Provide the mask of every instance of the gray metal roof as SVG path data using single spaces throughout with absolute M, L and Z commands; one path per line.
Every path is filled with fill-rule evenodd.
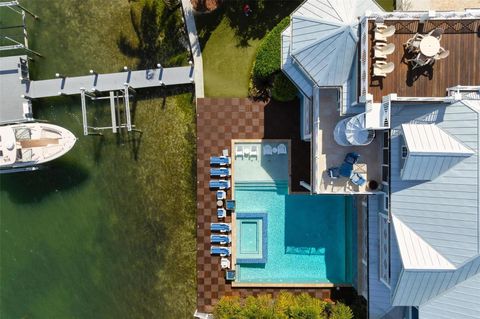
M 20 80 L 20 58 L 27 60 L 27 56 L 11 56 L 9 57 L 0 57 L 0 124 L 25 121 L 29 120 L 23 107 L 23 103 L 30 103 L 20 96 L 25 93 L 26 87 L 26 81 Z
M 314 82 L 319 86 L 344 86 L 349 78 L 357 47 L 358 39 L 357 35 L 359 21 L 358 17 L 364 15 L 366 10 L 379 12 L 383 11 L 373 0 L 306 0 L 297 10 L 292 13 L 291 25 L 282 33 L 282 46 L 284 61 L 282 68 L 285 72 L 300 89 L 303 85 L 307 85 L 307 92 L 312 84 L 305 84 L 305 78 L 301 77 L 297 71 L 301 72 L 305 74 L 309 82 Z M 287 60 L 289 55 L 295 62 Z M 297 79 L 302 81 L 297 83 Z
M 391 213 L 419 236 L 428 244 L 456 267 L 460 266 L 467 261 L 479 254 L 480 239 L 479 232 L 480 199 L 479 191 L 480 187 L 479 176 L 480 169 L 479 152 L 480 133 L 479 114 L 471 108 L 460 102 L 453 104 L 444 103 L 428 104 L 409 104 L 393 103 L 392 108 L 391 169 Z M 465 159 L 438 177 L 430 181 L 411 181 L 401 179 L 400 174 L 402 167 L 400 148 L 402 141 L 400 124 L 413 123 L 434 123 L 450 135 L 476 153 Z
M 420 306 L 419 310 L 420 318 L 425 319 L 449 319 L 453 318 L 472 319 L 476 319 L 480 318 L 480 273 L 473 276 L 449 290 L 442 295 Z

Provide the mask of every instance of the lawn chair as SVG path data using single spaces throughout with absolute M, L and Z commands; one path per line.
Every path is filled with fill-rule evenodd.
M 352 183 L 358 186 L 362 186 L 366 183 L 366 179 L 358 173 L 353 173 L 350 179 Z
M 387 42 L 387 38 L 394 35 L 394 34 L 396 30 L 395 26 L 391 25 L 389 26 L 379 26 L 374 29 L 374 40 L 376 41 Z
M 230 249 L 227 247 L 216 246 L 212 246 L 211 249 L 211 254 L 214 255 L 219 255 L 223 257 L 230 256 L 231 254 Z
M 220 177 L 227 177 L 231 176 L 231 172 L 230 168 L 222 167 L 218 167 L 220 168 L 211 168 L 210 170 L 210 174 L 211 176 Z
M 413 59 L 406 60 L 412 63 L 412 70 L 416 69 L 416 68 L 425 66 L 433 63 L 434 61 L 434 59 L 430 58 L 419 52 L 417 56 Z
M 404 44 L 406 51 L 412 53 L 412 52 L 416 53 L 419 52 L 420 48 L 420 44 L 421 40 L 425 37 L 422 35 L 417 33 L 415 36 L 407 40 Z
M 271 145 L 267 144 L 268 145 L 263 146 L 263 155 L 268 156 L 272 155 L 273 154 L 273 150 Z
M 277 147 L 277 154 L 279 155 L 283 154 L 287 154 L 287 146 L 286 148 L 285 144 L 279 144 Z
M 221 268 L 224 269 L 230 269 L 230 260 L 227 258 L 221 258 Z
M 373 76 L 380 77 L 386 77 L 387 75 L 388 74 L 394 71 L 395 66 L 393 62 L 387 62 L 389 63 L 382 61 L 378 61 L 373 64 Z
M 391 43 L 388 44 L 380 42 L 378 43 L 376 43 L 374 47 L 374 57 L 377 59 L 386 59 L 387 57 L 387 55 L 392 54 L 395 50 L 395 44 Z
M 224 200 L 226 197 L 226 192 L 221 190 L 218 190 L 216 193 L 216 199 L 219 200 Z
M 242 157 L 242 158 L 244 157 L 243 146 L 241 145 L 237 145 L 235 149 L 235 160 L 238 157 Z

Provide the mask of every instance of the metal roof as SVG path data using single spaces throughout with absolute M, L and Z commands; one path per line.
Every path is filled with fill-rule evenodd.
M 304 82 L 313 82 L 319 86 L 343 86 L 349 78 L 357 49 L 359 17 L 364 15 L 366 10 L 379 12 L 383 11 L 373 0 L 306 0 L 297 10 L 292 13 L 291 24 L 282 35 L 282 69 L 300 89 L 304 85 L 308 86 L 305 91 L 311 92 L 311 85 Z M 306 77 L 301 77 L 299 73 L 304 73 Z M 288 60 L 290 56 L 294 61 Z

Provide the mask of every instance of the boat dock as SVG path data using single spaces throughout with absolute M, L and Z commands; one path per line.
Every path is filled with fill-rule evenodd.
M 130 99 L 137 89 L 168 86 L 173 85 L 186 85 L 194 83 L 194 67 L 192 63 L 188 66 L 165 68 L 159 65 L 155 68 L 143 70 L 129 70 L 126 66 L 123 72 L 100 74 L 91 69 L 88 75 L 72 77 L 59 74 L 53 79 L 35 81 L 29 79 L 28 64 L 28 59 L 26 55 L 14 56 L 0 58 L 0 109 L 0 125 L 4 124 L 33 121 L 32 108 L 32 100 L 40 98 L 79 94 L 81 98 L 81 103 L 84 135 L 97 134 L 99 130 L 111 129 L 113 133 L 117 133 L 119 128 L 125 128 L 129 131 L 133 130 L 130 113 Z M 111 115 L 111 126 L 93 127 L 88 125 L 87 106 L 87 98 L 94 100 L 106 99 L 110 101 Z M 124 112 L 124 124 L 120 118 L 121 108 Z

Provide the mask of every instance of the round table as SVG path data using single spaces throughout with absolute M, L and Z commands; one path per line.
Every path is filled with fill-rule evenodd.
M 273 147 L 272 151 L 275 155 L 276 153 L 277 155 L 278 149 L 277 147 Z
M 223 201 L 222 200 L 218 200 L 217 202 L 217 206 L 220 206 L 218 207 L 223 206 Z
M 432 36 L 426 36 L 421 40 L 420 45 L 420 49 L 421 53 L 428 57 L 432 57 L 436 55 L 439 52 L 440 48 L 440 43 L 438 39 Z

